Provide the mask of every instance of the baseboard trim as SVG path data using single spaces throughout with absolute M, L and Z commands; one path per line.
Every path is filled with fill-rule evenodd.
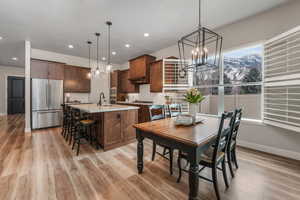
M 0 116 L 5 116 L 7 114 L 5 113 L 0 113 Z
M 254 143 L 252 143 L 244 141 L 239 141 L 238 144 L 239 146 L 264 152 L 280 156 L 300 161 L 300 153 L 292 151 L 281 149 L 276 148 L 268 146 L 258 144 Z
M 25 128 L 25 133 L 30 133 L 31 132 L 31 128 Z

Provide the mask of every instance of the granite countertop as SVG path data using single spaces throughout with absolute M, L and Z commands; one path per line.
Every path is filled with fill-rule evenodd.
M 153 103 L 149 103 L 137 102 L 129 102 L 121 101 L 117 101 L 117 104 L 125 104 L 140 105 L 144 105 L 149 106 L 153 105 Z
M 85 112 L 90 113 L 98 113 L 105 112 L 120 111 L 131 110 L 135 110 L 139 109 L 139 107 L 131 106 L 115 105 L 117 104 L 111 105 L 98 106 L 97 104 L 80 104 L 78 105 L 69 105 L 73 108 L 78 109 Z

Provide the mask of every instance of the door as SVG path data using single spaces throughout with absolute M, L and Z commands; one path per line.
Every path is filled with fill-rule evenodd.
M 24 77 L 14 77 L 10 76 L 6 79 L 8 80 L 7 95 L 7 114 L 15 114 L 24 113 L 25 111 L 25 82 Z
M 47 110 L 49 109 L 48 104 L 48 79 L 32 79 L 32 111 Z
M 57 110 L 61 109 L 61 105 L 63 102 L 63 81 L 61 80 L 49 80 L 48 95 L 48 99 L 49 109 L 52 109 Z

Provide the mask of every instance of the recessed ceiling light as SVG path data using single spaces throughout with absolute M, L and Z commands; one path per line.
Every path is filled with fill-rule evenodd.
M 116 55 L 116 52 L 114 51 L 113 50 L 112 55 Z
M 75 47 L 72 45 L 68 45 L 68 48 L 73 49 Z
M 130 44 L 125 44 L 126 49 L 127 48 L 130 48 Z
M 2 40 L 4 38 L 0 36 L 0 40 Z
M 17 57 L 12 57 L 11 59 L 15 61 L 19 60 L 18 59 Z
M 151 35 L 148 33 L 144 33 L 144 37 L 149 37 Z
M 107 59 L 104 57 L 102 57 L 102 60 L 105 61 Z

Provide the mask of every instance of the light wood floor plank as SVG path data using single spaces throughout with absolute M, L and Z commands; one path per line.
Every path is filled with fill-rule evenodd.
M 168 200 L 187 199 L 188 193 L 188 175 L 184 172 L 181 183 L 176 183 L 178 172 L 176 161 L 174 158 L 174 176 L 169 175 L 169 161 L 159 156 L 151 162 L 152 144 L 151 140 L 145 140 L 144 173 L 139 175 L 136 168 L 136 142 L 119 148 L 105 152 L 96 149 L 88 144 L 81 145 L 80 155 L 76 156 L 69 145 L 61 135 L 61 128 L 54 128 L 34 131 L 30 133 L 24 133 L 24 115 L 13 115 L 11 116 L 0 116 L 0 200 L 66 200 Z M 221 173 L 219 173 L 219 184 L 222 200 L 300 200 L 300 162 L 272 155 L 243 148 L 238 148 L 238 156 L 240 168 L 236 171 L 234 180 L 228 175 L 230 183 L 230 188 L 226 190 L 224 184 Z M 199 200 L 212 200 L 216 199 L 212 184 L 200 179 L 199 184 Z M 210 177 L 210 170 L 204 170 L 203 175 Z

